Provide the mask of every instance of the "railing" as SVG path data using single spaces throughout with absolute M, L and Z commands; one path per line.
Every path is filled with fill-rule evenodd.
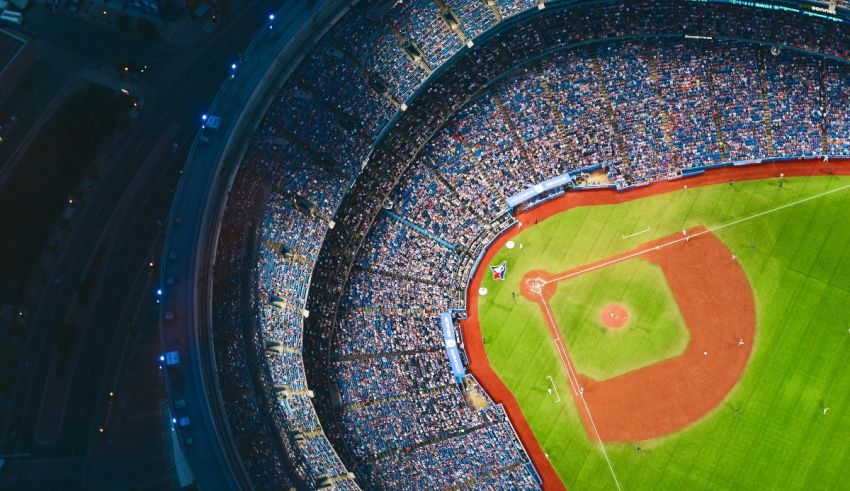
M 686 33 L 621 36 L 597 40 L 577 42 L 543 51 L 509 68 L 493 79 L 480 91 L 469 96 L 466 101 L 454 107 L 446 118 L 442 118 L 432 131 L 427 132 L 432 135 L 447 123 L 452 114 L 474 99 L 483 91 L 518 67 L 534 62 L 557 51 L 584 46 L 621 41 L 627 39 L 669 39 L 676 40 L 685 39 Z M 479 49 L 489 40 L 519 23 L 524 22 L 539 14 L 536 10 L 524 12 L 497 24 L 478 37 L 474 48 L 461 48 L 447 61 L 428 76 L 407 101 L 411 107 L 415 100 L 470 50 Z M 608 0 L 579 2 L 556 1 L 546 4 L 545 13 L 582 7 L 615 3 Z M 320 294 L 321 302 L 331 306 L 332 321 L 328 324 L 327 340 L 333 340 L 342 289 L 338 294 L 332 293 L 330 299 Z M 397 112 L 376 139 L 367 156 L 367 161 L 387 137 L 390 131 L 403 113 Z M 334 275 L 339 285 L 344 285 L 350 273 L 352 262 L 348 261 L 338 273 Z M 353 246 L 352 254 L 361 248 L 365 236 L 340 238 L 339 241 Z M 736 40 L 747 43 L 773 46 L 772 42 L 716 36 L 716 40 Z M 370 174 L 367 170 L 358 177 L 351 190 L 356 194 L 358 182 Z M 395 170 L 403 172 L 415 160 L 415 156 Z M 382 200 L 373 200 L 382 203 L 390 190 L 380 190 Z M 318 356 L 330 358 L 330 349 Z M 372 222 L 377 215 L 376 209 L 368 221 Z M 804 52 L 808 51 L 787 47 L 791 50 Z M 323 249 L 329 246 L 327 239 L 323 245 Z M 834 59 L 836 58 L 818 53 L 818 55 Z M 418 146 L 416 156 L 424 144 Z M 377 164 L 373 163 L 369 166 L 374 169 Z M 397 178 L 390 187 L 391 189 L 397 182 Z M 323 254 L 317 264 L 321 263 Z
M 271 83 L 289 67 L 283 63 L 292 61 L 314 26 L 324 24 L 336 13 L 335 6 L 343 6 L 349 2 L 338 1 L 314 7 L 310 16 L 292 29 L 263 29 L 245 52 L 242 68 L 235 78 L 226 80 L 213 102 L 210 112 L 223 118 L 217 134 L 199 134 L 192 146 L 184 175 L 179 184 L 168 222 L 162 265 L 162 285 L 169 285 L 176 280 L 175 292 L 166 291 L 162 300 L 160 321 L 162 342 L 164 351 L 176 349 L 189 354 L 192 372 L 186 382 L 195 389 L 194 393 L 173 386 L 170 375 L 166 375 L 166 384 L 171 398 L 196 396 L 199 407 L 192 407 L 188 412 L 213 425 L 197 436 L 214 437 L 215 442 L 188 446 L 185 439 L 181 440 L 190 461 L 206 489 L 248 487 L 243 469 L 238 476 L 233 475 L 233 468 L 241 467 L 232 441 L 225 442 L 218 430 L 227 428 L 217 384 L 214 359 L 211 355 L 211 340 L 208 330 L 211 323 L 211 268 L 214 262 L 217 234 L 228 191 L 246 144 L 238 138 L 255 129 L 267 107 Z M 499 23 L 478 39 L 485 40 L 536 14 L 536 11 L 523 13 Z M 410 99 L 414 98 L 467 51 L 463 47 L 446 63 L 433 72 Z M 398 112 L 382 131 L 371 150 L 380 143 L 398 117 Z M 216 456 L 217 465 L 210 465 L 203 452 L 227 452 Z M 546 8 L 570 8 L 576 4 L 572 2 L 553 2 Z M 549 50 L 527 61 L 532 62 L 556 50 Z M 171 336 L 178 325 L 184 338 Z M 278 22 L 286 18 L 287 11 L 280 10 Z M 178 311 L 178 318 L 167 315 Z M 191 436 L 192 430 L 186 430 L 186 436 Z
M 262 29 L 244 52 L 239 73 L 225 80 L 210 106 L 209 113 L 221 118 L 221 126 L 214 131 L 201 129 L 195 137 L 169 214 L 162 260 L 161 285 L 168 285 L 162 294 L 160 308 L 160 333 L 163 352 L 178 351 L 187 365 L 167 369 L 165 379 L 173 413 L 179 418 L 188 417 L 191 425 L 176 430 L 180 433 L 180 443 L 194 473 L 196 482 L 202 489 L 251 489 L 251 485 L 231 436 L 219 389 L 211 335 L 212 269 L 215 259 L 217 237 L 228 192 L 247 142 L 241 136 L 252 131 L 260 121 L 272 94 L 269 89 L 303 52 L 300 48 L 324 25 L 345 9 L 346 1 L 331 1 L 314 5 L 302 17 L 292 18 L 293 10 L 287 4 L 276 13 L 276 21 Z M 186 407 L 175 408 L 174 401 L 183 399 Z M 170 370 L 180 370 L 179 376 Z

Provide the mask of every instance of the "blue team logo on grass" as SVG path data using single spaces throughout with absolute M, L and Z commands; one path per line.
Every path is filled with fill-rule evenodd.
M 489 267 L 493 275 L 493 280 L 498 281 L 504 281 L 506 273 L 507 267 L 506 261 L 503 261 L 500 265 L 490 266 Z

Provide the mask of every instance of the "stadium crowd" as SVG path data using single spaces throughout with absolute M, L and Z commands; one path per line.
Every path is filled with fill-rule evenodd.
M 361 484 L 382 489 L 445 487 L 536 489 L 540 483 L 501 406 L 471 407 L 448 365 L 438 318 L 440 312 L 463 308 L 454 299 L 470 257 L 499 230 L 493 223 L 508 210 L 505 199 L 546 179 L 602 166 L 612 185 L 623 188 L 678 176 L 692 168 L 768 158 L 850 154 L 850 68 L 833 58 L 850 59 L 850 33 L 813 18 L 802 28 L 797 17 L 773 11 L 691 3 L 612 3 L 552 12 L 491 35 L 487 29 L 537 5 L 533 1 L 409 0 L 377 14 L 367 5 L 357 5 L 321 40 L 276 95 L 247 152 L 229 198 L 228 211 L 216 271 L 216 331 L 219 377 L 231 427 L 252 478 L 279 489 L 301 481 L 313 486 L 332 481 L 339 489 L 356 489 L 352 470 Z M 448 60 L 452 66 L 420 90 L 423 81 Z M 764 44 L 712 40 L 705 37 L 747 38 Z M 370 154 L 370 146 L 378 135 L 384 136 Z M 704 39 L 682 39 L 692 32 Z

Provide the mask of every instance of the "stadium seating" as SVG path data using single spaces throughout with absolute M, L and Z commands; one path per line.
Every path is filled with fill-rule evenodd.
M 484 489 L 538 489 L 533 469 L 501 406 L 492 402 L 484 409 L 472 409 L 449 368 L 438 320 L 439 314 L 454 307 L 469 265 L 508 208 L 506 198 L 549 178 L 601 166 L 614 186 L 624 188 L 678 176 L 692 168 L 771 158 L 850 154 L 850 67 L 834 59 L 740 42 L 673 38 L 664 29 L 755 39 L 844 59 L 850 58 L 850 35 L 814 21 L 805 30 L 780 13 L 756 10 L 742 23 L 731 7 L 717 6 L 717 16 L 700 15 L 703 5 L 612 5 L 561 11 L 520 26 L 469 53 L 471 70 L 452 72 L 456 86 L 427 87 L 420 102 L 440 109 L 404 119 L 399 112 L 431 72 L 461 51 L 467 43 L 514 15 L 537 7 L 534 1 L 410 0 L 378 13 L 358 4 L 316 46 L 279 90 L 253 138 L 230 196 L 222 240 L 216 272 L 216 357 L 231 428 L 245 442 L 242 454 L 253 480 L 275 490 L 292 484 L 281 468 L 290 468 L 310 486 L 332 477 L 340 489 L 357 488 L 347 471 L 356 471 L 359 484 L 388 490 L 467 486 Z M 302 356 L 304 340 L 309 334 L 326 344 L 333 419 L 318 419 Z M 324 287 L 339 300 L 308 313 L 331 326 L 330 331 L 304 332 L 308 293 Z M 371 191 L 380 209 L 351 209 L 337 217 L 345 196 L 355 183 Z M 374 152 L 383 168 L 361 175 L 361 164 L 395 115 L 400 122 Z M 334 283 L 316 265 L 323 247 L 329 248 L 344 281 Z M 327 245 L 326 236 L 334 224 L 351 231 L 352 242 Z M 262 361 L 261 374 L 251 370 L 254 356 Z M 241 284 L 247 273 L 254 290 Z M 476 84 L 476 75 L 491 83 Z

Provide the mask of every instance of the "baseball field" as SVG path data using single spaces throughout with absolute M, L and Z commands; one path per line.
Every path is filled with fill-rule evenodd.
M 547 488 L 608 489 L 846 489 L 850 480 L 850 291 L 850 178 L 840 172 L 788 164 L 737 174 L 733 171 L 621 193 L 609 190 L 572 193 L 518 216 L 520 223 L 492 244 L 469 288 L 469 319 L 463 326 L 471 370 L 497 402 L 503 401 Z M 488 266 L 506 265 L 504 280 L 495 280 Z

